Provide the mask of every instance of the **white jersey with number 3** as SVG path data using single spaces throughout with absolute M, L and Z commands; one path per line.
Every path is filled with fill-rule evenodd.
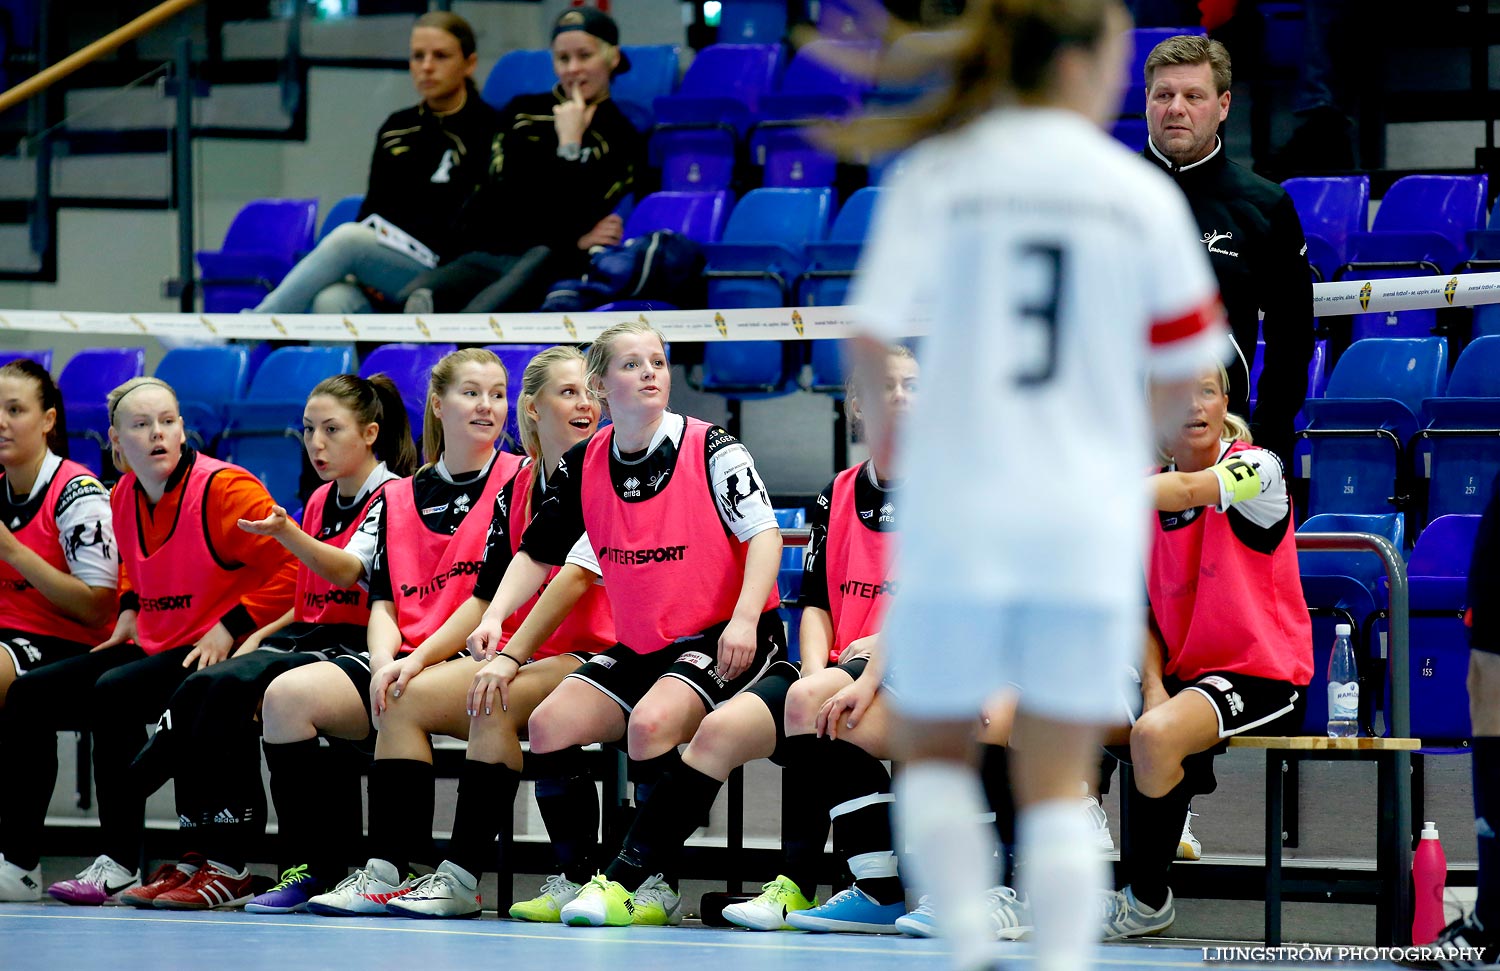
M 999 111 L 914 149 L 879 206 L 854 291 L 864 330 L 886 340 L 906 336 L 922 321 L 922 396 L 901 435 L 906 481 L 902 602 L 975 600 L 1138 606 L 1146 520 L 1142 473 L 1152 463 L 1145 395 L 1147 376 L 1191 377 L 1220 358 L 1227 347 L 1215 281 L 1186 203 L 1169 179 L 1074 113 L 1041 108 Z

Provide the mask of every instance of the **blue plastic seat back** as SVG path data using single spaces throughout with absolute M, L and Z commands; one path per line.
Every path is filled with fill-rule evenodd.
M 1332 271 L 1347 260 L 1347 242 L 1350 234 L 1364 231 L 1368 225 L 1369 191 L 1369 176 L 1340 176 L 1336 177 L 1308 177 L 1287 179 L 1281 185 L 1290 195 L 1305 233 L 1314 234 L 1332 248 L 1336 263 L 1329 267 L 1319 266 L 1327 279 L 1331 279 Z
M 814 41 L 801 48 L 789 63 L 775 95 L 782 96 L 829 95 L 855 103 L 871 88 L 878 45 L 866 41 L 822 39 Z
M 661 168 L 661 185 L 664 190 L 701 192 L 727 190 L 733 181 L 737 154 L 737 140 L 733 133 L 725 129 L 708 127 L 667 130 L 656 133 L 649 142 L 650 163 Z
M 657 114 L 662 115 L 662 102 L 670 102 L 679 97 L 721 99 L 737 102 L 753 112 L 762 95 L 773 90 L 783 54 L 780 43 L 757 43 L 753 44 L 714 44 L 700 51 L 686 72 L 676 95 L 657 100 Z
M 1500 336 L 1483 336 L 1472 341 L 1459 356 L 1448 379 L 1446 393 L 1447 397 L 1500 397 Z
M 868 234 L 875 207 L 882 196 L 879 187 L 869 186 L 858 190 L 852 194 L 840 209 L 828 234 L 828 241 L 835 242 L 863 243 Z
M 1447 385 L 1447 344 L 1443 339 L 1429 337 L 1380 340 L 1363 340 L 1354 342 L 1340 358 L 1326 386 L 1325 398 L 1385 398 L 1400 401 L 1415 414 L 1419 412 L 1424 399 L 1438 396 Z
M 245 395 L 248 384 L 248 347 L 240 345 L 174 348 L 166 353 L 154 374 L 173 387 L 177 394 L 185 425 L 190 435 L 198 436 L 192 443 L 197 447 L 209 449 L 223 432 L 229 404 Z
M 796 381 L 801 362 L 800 345 L 784 345 L 782 341 L 769 340 L 765 341 L 729 341 L 705 344 L 703 351 L 700 386 L 703 391 L 743 400 L 783 395 L 796 390 Z
M 102 449 L 107 447 L 108 412 L 106 398 L 109 391 L 128 380 L 145 374 L 143 347 L 84 348 L 75 353 L 63 367 L 56 381 L 64 400 L 70 455 L 97 473 L 102 468 Z
M 1483 228 L 1485 222 L 1488 180 L 1486 175 L 1463 176 L 1451 175 L 1413 175 L 1398 179 L 1387 191 L 1375 216 L 1372 227 L 1374 231 L 1429 230 L 1444 236 L 1456 251 L 1467 252 L 1467 233 Z
M 265 253 L 293 260 L 300 254 L 311 249 L 315 233 L 318 204 L 317 199 L 263 199 L 250 202 L 236 215 L 227 232 L 221 252 Z
M 1127 75 L 1124 80 L 1125 92 L 1120 110 L 1120 114 L 1139 114 L 1145 112 L 1146 100 L 1144 73 L 1145 61 L 1153 48 L 1162 41 L 1177 35 L 1201 35 L 1207 32 L 1200 26 L 1185 26 L 1179 28 L 1173 27 L 1135 28 L 1132 32 L 1132 53 L 1127 63 Z
M 794 601 L 800 596 L 805 547 L 788 545 L 783 548 L 782 558 L 778 576 L 778 588 L 782 601 Z M 800 508 L 774 509 L 779 529 L 805 528 L 806 524 L 806 509 Z
M 681 71 L 680 64 L 681 48 L 677 45 L 626 45 L 621 49 L 631 60 L 631 69 L 611 80 L 611 96 L 641 131 L 648 131 L 654 119 L 653 105 L 656 98 L 672 94 L 676 90 Z
M 811 378 L 809 390 L 822 393 L 830 394 L 839 399 L 844 398 L 845 379 L 843 371 L 843 341 L 834 339 L 810 341 L 809 357 Z
M 732 197 L 728 191 L 699 192 L 683 191 L 663 191 L 648 195 L 638 203 L 625 223 L 624 239 L 635 238 L 654 231 L 667 230 L 679 233 L 701 243 L 716 242 L 721 238 L 732 206 Z
M 1407 564 L 1408 578 L 1422 577 L 1435 578 L 1467 578 L 1478 533 L 1480 515 L 1448 515 L 1436 518 L 1423 530 Z
M 781 0 L 723 0 L 718 35 L 718 43 L 749 44 L 779 43 L 785 34 L 787 26 L 787 4 Z
M 1305 581 L 1315 577 L 1349 577 L 1374 594 L 1385 571 L 1382 562 L 1374 553 L 1360 551 L 1298 551 L 1299 572 Z M 1342 532 L 1371 533 L 1387 539 L 1398 551 L 1404 549 L 1404 514 L 1396 512 L 1378 514 L 1320 514 L 1309 517 L 1296 531 L 1300 534 Z M 1309 606 L 1350 608 L 1348 604 L 1320 598 L 1315 602 L 1309 599 Z
M 731 215 L 721 244 L 708 247 L 708 270 L 759 271 L 775 272 L 790 284 L 805 270 L 805 244 L 826 238 L 832 211 L 832 190 L 827 188 L 758 188 L 746 194 Z M 778 283 L 769 277 L 718 279 L 708 278 L 708 305 L 723 308 L 781 306 L 785 298 Z
M 502 55 L 491 70 L 484 83 L 481 93 L 482 99 L 497 110 L 502 108 L 517 95 L 550 91 L 556 81 L 550 50 L 511 50 Z
M 830 187 L 835 184 L 838 162 L 837 158 L 825 149 L 808 140 L 806 128 L 774 129 L 758 140 L 764 167 L 763 185 L 770 187 L 799 188 L 804 187 Z
M 485 346 L 498 356 L 507 373 L 507 395 L 509 406 L 507 412 L 506 435 L 501 447 L 520 453 L 518 431 L 516 401 L 521 391 L 523 376 L 526 367 L 534 356 L 554 345 L 538 344 L 493 344 Z
M 1500 439 L 1496 435 L 1434 439 L 1428 442 L 1429 452 L 1426 459 L 1430 477 L 1428 485 L 1428 516 L 1434 518 L 1455 515 L 1479 514 L 1483 511 L 1491 495 L 1491 485 L 1500 473 Z
M 330 207 L 325 217 L 318 236 L 318 242 L 322 241 L 332 230 L 340 225 L 355 221 L 364 201 L 364 195 L 349 195 L 340 199 Z
M 360 364 L 358 373 L 366 379 L 380 372 L 389 375 L 398 388 L 405 406 L 413 439 L 420 441 L 431 369 L 442 357 L 456 349 L 456 345 L 449 343 L 391 343 L 375 348 Z
M 21 359 L 31 360 L 37 363 L 47 370 L 51 370 L 54 353 L 50 347 L 45 349 L 37 349 L 6 351 L 0 351 L 0 366 Z
M 1484 336 L 1500 335 L 1500 304 L 1486 304 L 1475 307 L 1473 318 L 1473 336 L 1477 337 Z
M 808 244 L 806 249 L 810 271 L 838 271 L 843 276 L 807 276 L 799 289 L 799 304 L 806 306 L 836 306 L 845 304 L 849 287 L 882 190 L 872 185 L 855 191 L 842 206 L 824 242 Z

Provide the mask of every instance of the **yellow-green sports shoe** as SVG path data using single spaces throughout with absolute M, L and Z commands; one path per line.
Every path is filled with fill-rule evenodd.
M 542 886 L 540 894 L 535 898 L 514 903 L 509 910 L 509 915 L 516 920 L 545 923 L 560 923 L 562 909 L 576 898 L 582 886 L 559 874 L 549 876 Z
M 793 930 L 785 921 L 786 913 L 810 909 L 816 905 L 807 899 L 795 883 L 783 875 L 778 875 L 775 879 L 764 884 L 760 895 L 748 902 L 726 906 L 722 912 L 725 919 L 738 926 L 760 931 Z
M 628 926 L 633 923 L 634 903 L 632 896 L 622 885 L 597 873 L 588 883 L 583 885 L 574 899 L 562 907 L 560 913 L 561 922 L 570 926 Z
M 662 874 L 655 874 L 644 881 L 633 894 L 633 923 L 637 925 L 662 926 L 682 924 L 681 895 L 673 890 L 664 880 Z

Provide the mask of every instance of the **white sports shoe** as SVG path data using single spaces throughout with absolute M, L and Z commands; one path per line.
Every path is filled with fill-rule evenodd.
M 1112 941 L 1159 934 L 1169 928 L 1175 919 L 1174 901 L 1170 891 L 1164 904 L 1158 910 L 1151 910 L 1137 900 L 1130 886 L 1120 891 L 1102 891 L 1101 896 L 1101 906 L 1103 929 L 1103 940 Z
M 1083 812 L 1095 831 L 1098 845 L 1101 852 L 1108 854 L 1115 850 L 1115 845 L 1109 828 L 1107 816 L 1099 801 L 1093 795 L 1083 795 L 1082 800 Z
M 422 876 L 412 882 L 409 891 L 389 901 L 385 909 L 393 915 L 418 918 L 471 918 L 481 916 L 481 903 L 477 878 L 462 867 L 449 861 L 443 861 L 433 873 Z
M 42 895 L 40 866 L 28 871 L 6 860 L 0 854 L 0 902 L 32 902 L 40 900 Z
M 119 895 L 123 892 L 140 886 L 140 875 L 123 867 L 106 854 L 100 856 L 90 865 L 71 879 L 55 883 L 48 888 L 48 894 L 60 901 L 73 905 L 97 906 L 116 903 Z
M 752 900 L 743 903 L 726 906 L 722 912 L 724 919 L 738 926 L 760 931 L 793 930 L 784 920 L 788 913 L 812 908 L 815 904 L 806 898 L 795 883 L 783 875 L 778 875 L 775 879 L 763 885 L 761 894 Z
M 1198 815 L 1190 810 L 1186 818 L 1175 857 L 1180 860 L 1193 861 L 1201 861 L 1202 853 L 1202 847 L 1200 841 L 1193 833 L 1191 827 L 1191 820 L 1193 816 Z
M 394 865 L 385 860 L 371 858 L 366 865 L 339 883 L 329 892 L 311 897 L 308 902 L 308 910 L 313 913 L 328 916 L 344 916 L 387 915 L 386 904 L 391 900 L 408 892 L 412 883 L 402 881 Z
M 1003 941 L 1021 940 L 1030 934 L 1032 927 L 1029 898 L 1021 898 L 1013 888 L 998 885 L 986 893 L 986 901 L 996 939 Z

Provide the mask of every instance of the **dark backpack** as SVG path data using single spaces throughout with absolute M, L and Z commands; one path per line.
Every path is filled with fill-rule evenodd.
M 661 230 L 628 240 L 621 245 L 600 248 L 591 255 L 589 269 L 583 278 L 559 282 L 548 295 L 542 311 L 569 311 L 588 310 L 608 302 L 622 300 L 642 300 L 657 301 L 681 307 L 701 305 L 704 297 L 703 271 L 705 263 L 703 249 L 696 241 L 672 231 Z

